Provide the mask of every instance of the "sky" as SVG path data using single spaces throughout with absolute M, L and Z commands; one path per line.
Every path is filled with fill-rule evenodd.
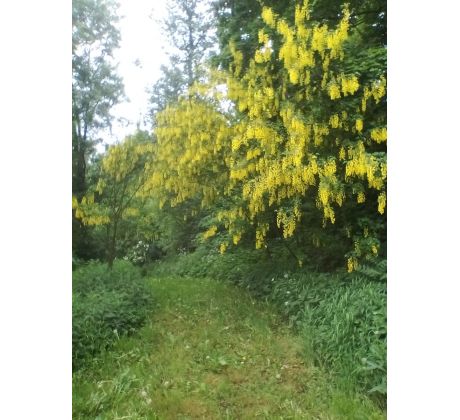
M 142 123 L 147 110 L 149 95 L 146 91 L 160 76 L 160 66 L 167 63 L 168 59 L 166 54 L 167 40 L 157 21 L 165 17 L 167 0 L 119 0 L 120 6 L 118 14 L 123 17 L 119 24 L 121 35 L 120 47 L 114 54 L 115 61 L 119 62 L 118 73 L 123 79 L 125 87 L 125 93 L 129 100 L 114 107 L 111 112 L 115 117 L 112 126 L 112 133 L 107 132 L 103 136 L 104 142 L 110 144 L 123 139 L 126 135 L 134 133 L 139 121 L 141 128 L 148 129 L 150 128 Z M 119 117 L 127 120 L 123 122 L 116 121 Z

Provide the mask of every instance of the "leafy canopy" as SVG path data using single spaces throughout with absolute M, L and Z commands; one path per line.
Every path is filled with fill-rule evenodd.
M 228 240 L 222 242 L 220 248 L 223 253 L 231 241 L 236 245 L 244 234 L 255 231 L 255 247 L 260 248 L 266 246 L 267 233 L 277 225 L 285 239 L 294 236 L 302 224 L 304 210 L 312 200 L 317 209 L 322 212 L 323 226 L 335 225 L 340 208 L 359 209 L 368 199 L 373 201 L 373 218 L 383 215 L 386 207 L 386 156 L 385 145 L 387 137 L 384 107 L 386 91 L 386 79 L 384 70 L 367 82 L 358 72 L 349 72 L 345 46 L 350 39 L 349 27 L 350 14 L 347 7 L 343 8 L 340 21 L 331 29 L 327 24 L 310 21 L 309 5 L 306 1 L 300 6 L 296 6 L 293 26 L 268 8 L 263 8 L 262 15 L 264 26 L 258 33 L 259 47 L 245 67 L 243 54 L 231 44 L 232 61 L 229 72 L 225 75 L 227 96 L 234 106 L 233 112 L 225 114 L 211 100 L 222 91 L 214 86 L 205 93 L 186 98 L 158 114 L 156 155 L 159 163 L 154 169 L 149 182 L 162 203 L 169 202 L 172 207 L 200 194 L 201 206 L 214 212 L 218 224 L 227 231 Z M 357 267 L 358 257 L 377 255 L 380 244 L 379 239 L 370 235 L 368 228 L 361 241 L 355 240 L 348 256 L 349 272 Z M 218 231 L 218 225 L 210 227 L 204 236 L 211 237 Z M 345 220 L 341 220 L 344 235 L 351 236 Z M 215 205 L 217 199 L 226 205 Z

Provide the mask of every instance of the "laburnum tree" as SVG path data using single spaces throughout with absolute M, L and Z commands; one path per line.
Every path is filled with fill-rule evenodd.
M 142 209 L 146 202 L 145 195 L 143 189 L 151 171 L 153 146 L 150 136 L 144 132 L 140 131 L 134 135 L 128 137 L 122 142 L 110 147 L 101 162 L 100 172 L 98 180 L 80 200 L 75 195 L 72 199 L 76 217 L 86 226 L 104 226 L 106 231 L 105 249 L 107 262 L 111 267 L 116 256 L 117 248 L 117 243 L 123 223 L 139 217 Z
M 220 244 L 221 252 L 238 243 L 244 235 L 253 234 L 256 248 L 266 247 L 269 238 L 279 232 L 285 241 L 292 237 L 315 246 L 329 246 L 324 241 L 341 241 L 347 245 L 346 259 L 349 272 L 355 270 L 360 259 L 373 257 L 381 253 L 386 202 L 386 76 L 384 67 L 361 73 L 347 61 L 347 46 L 353 45 L 353 37 L 350 33 L 350 13 L 346 5 L 341 11 L 341 18 L 334 27 L 311 20 L 308 1 L 295 7 L 293 24 L 277 15 L 271 8 L 262 8 L 263 27 L 258 31 L 259 47 L 245 65 L 244 54 L 231 44 L 232 64 L 226 81 L 227 97 L 234 105 L 233 117 L 225 119 L 214 107 L 203 107 L 202 102 L 189 100 L 166 109 L 157 116 L 161 123 L 155 132 L 158 139 L 158 156 L 174 165 L 162 167 L 161 172 L 154 172 L 151 182 L 160 198 L 175 204 L 200 196 L 200 205 L 213 211 L 217 222 L 203 234 L 208 238 L 223 229 L 228 235 Z M 328 238 L 308 229 L 317 215 L 321 215 L 318 228 L 334 234 Z M 225 206 L 215 205 L 219 199 Z
M 205 70 L 210 53 L 216 43 L 214 35 L 214 23 L 212 14 L 209 9 L 210 5 L 208 0 L 175 0 L 168 3 L 168 15 L 163 22 L 163 26 L 169 48 L 169 64 L 161 67 L 162 75 L 151 89 L 150 108 L 152 126 L 163 125 L 158 119 L 161 111 L 183 101 L 186 96 L 191 95 L 192 88 L 198 81 L 204 82 L 208 76 Z M 173 252 L 180 250 L 192 251 L 195 246 L 194 240 L 199 229 L 200 220 L 203 216 L 202 212 L 195 211 L 191 212 L 188 208 L 197 208 L 195 202 L 200 199 L 191 197 L 186 203 L 175 205 L 166 204 L 159 224 L 163 239 L 168 244 L 165 248 Z M 158 165 L 162 165 L 163 159 L 157 158 Z M 177 142 L 176 147 L 180 148 L 181 143 Z
M 168 106 L 163 111 L 158 113 L 154 133 L 155 137 L 153 170 L 144 190 L 149 195 L 155 197 L 164 213 L 163 217 L 167 223 L 164 230 L 175 234 L 170 237 L 171 245 L 177 249 L 191 250 L 194 246 L 194 241 L 200 222 L 228 181 L 227 165 L 225 161 L 227 154 L 224 146 L 228 143 L 228 116 L 218 109 L 218 98 L 220 94 L 215 86 L 199 84 L 190 88 L 187 94 Z M 168 221 L 164 216 L 168 214 Z
M 276 212 L 276 225 L 283 230 L 283 238 L 290 238 L 301 223 L 305 205 L 314 197 L 316 207 L 323 212 L 323 225 L 334 224 L 341 212 L 341 223 L 347 236 L 355 236 L 353 246 L 348 255 L 348 270 L 356 268 L 359 257 L 378 254 L 379 240 L 368 231 L 374 226 L 363 226 L 363 237 L 356 237 L 356 227 L 352 223 L 359 213 L 359 205 L 374 201 L 374 215 L 383 215 L 386 202 L 385 184 L 386 176 L 386 156 L 384 144 L 386 140 L 385 112 L 376 112 L 375 108 L 382 104 L 386 91 L 385 73 L 363 85 L 358 74 L 346 72 L 344 46 L 349 37 L 349 10 L 344 6 L 341 19 L 336 27 L 331 29 L 325 24 L 308 24 L 309 14 L 308 2 L 295 8 L 294 25 L 290 25 L 268 8 L 263 8 L 262 17 L 267 27 L 259 32 L 260 46 L 246 71 L 241 72 L 242 57 L 239 51 L 234 50 L 233 75 L 228 79 L 229 96 L 246 115 L 236 127 L 237 133 L 232 139 L 232 149 L 236 157 L 230 168 L 230 176 L 234 187 L 241 187 L 250 220 L 257 223 L 256 247 L 264 246 L 267 233 L 271 226 L 271 216 Z M 275 52 L 272 47 L 274 37 L 281 37 L 280 50 Z M 235 214 L 230 210 L 227 216 L 224 212 L 222 216 L 230 225 Z M 277 72 L 275 62 L 283 64 L 281 70 Z

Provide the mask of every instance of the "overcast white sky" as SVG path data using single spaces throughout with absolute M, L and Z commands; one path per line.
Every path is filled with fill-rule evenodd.
M 139 121 L 142 128 L 148 128 L 143 125 L 143 118 L 147 110 L 149 96 L 146 92 L 146 88 L 151 86 L 160 76 L 160 66 L 168 61 L 165 51 L 167 47 L 166 35 L 161 30 L 160 26 L 156 21 L 165 17 L 167 0 L 120 0 L 119 16 L 124 16 L 119 25 L 121 33 L 121 42 L 120 47 L 115 53 L 115 60 L 119 62 L 118 73 L 123 78 L 125 89 L 129 102 L 117 105 L 112 112 L 117 118 L 125 118 L 129 122 L 124 124 L 113 121 L 112 134 L 108 133 L 104 134 L 104 142 L 111 143 L 123 139 L 126 135 L 134 132 Z M 135 65 L 137 59 L 141 65 Z

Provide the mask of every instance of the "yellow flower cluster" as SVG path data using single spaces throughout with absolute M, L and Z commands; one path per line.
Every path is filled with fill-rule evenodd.
M 104 225 L 110 222 L 110 218 L 108 216 L 100 215 L 90 215 L 82 218 L 82 220 L 85 225 L 92 226 Z
M 260 223 L 262 224 L 258 224 L 256 231 L 256 249 L 259 249 L 265 246 L 265 241 L 266 235 L 269 229 L 269 225 L 266 223 Z
M 372 130 L 370 134 L 372 139 L 378 143 L 379 143 L 383 142 L 387 140 L 387 131 L 386 127 L 382 127 L 384 128 L 376 128 Z
M 305 23 L 309 18 L 310 14 L 309 13 L 309 6 L 308 1 L 306 1 L 301 5 L 296 5 L 295 10 L 295 26 L 299 28 L 304 27 Z
M 347 268 L 349 273 L 355 271 L 358 267 L 358 260 L 355 258 L 357 257 L 349 257 L 347 261 Z
M 301 215 L 300 209 L 295 205 L 290 215 L 283 209 L 277 209 L 277 216 L 276 220 L 278 228 L 283 227 L 283 238 L 287 238 L 293 235 L 296 227 L 297 222 L 300 221 Z
M 364 192 L 360 191 L 359 193 L 358 191 L 357 198 L 357 203 L 364 203 L 365 201 L 365 196 Z
M 215 226 L 211 226 L 208 230 L 203 233 L 203 239 L 207 239 L 215 235 L 217 231 L 217 227 Z
M 268 26 L 273 28 L 276 24 L 276 17 L 272 10 L 270 8 L 264 7 L 263 6 L 262 13 L 262 18 L 263 20 Z
M 91 193 L 86 196 L 82 197 L 80 204 L 75 196 L 72 200 L 72 208 L 75 209 L 75 217 L 81 220 L 84 225 L 91 226 L 103 225 L 110 222 L 110 218 L 105 214 L 103 214 L 103 209 L 99 206 L 94 203 L 94 197 Z
M 338 128 L 340 123 L 339 115 L 335 114 L 331 116 L 329 122 L 332 128 Z
M 226 250 L 228 247 L 228 243 L 226 242 L 220 244 L 219 250 L 221 254 L 224 254 Z
M 373 81 L 369 87 L 365 86 L 361 106 L 362 112 L 365 112 L 367 107 L 367 102 L 372 96 L 375 102 L 375 103 L 379 103 L 382 98 L 386 95 L 386 78 L 382 76 L 379 80 Z
M 386 162 L 380 163 L 373 155 L 369 154 L 365 151 L 365 146 L 361 140 L 354 148 L 350 148 L 348 152 L 350 159 L 347 161 L 345 169 L 345 181 L 352 177 L 357 177 L 363 179 L 367 178 L 369 187 L 380 191 L 384 186 L 384 183 L 386 179 L 386 169 L 382 172 L 382 168 L 386 168 Z
M 341 95 L 340 86 L 334 82 L 332 82 L 331 84 L 330 82 L 328 89 L 330 98 L 333 100 L 342 98 L 341 97 Z
M 383 192 L 378 196 L 378 212 L 381 214 L 383 214 L 385 210 L 386 204 L 386 194 L 387 193 Z
M 235 245 L 237 245 L 241 239 L 242 235 L 242 233 L 240 232 L 233 234 L 232 238 L 234 246 Z
M 348 77 L 344 76 L 341 77 L 341 86 L 343 94 L 346 96 L 350 94 L 354 94 L 359 88 L 359 83 L 357 77 L 353 75 L 353 76 Z

